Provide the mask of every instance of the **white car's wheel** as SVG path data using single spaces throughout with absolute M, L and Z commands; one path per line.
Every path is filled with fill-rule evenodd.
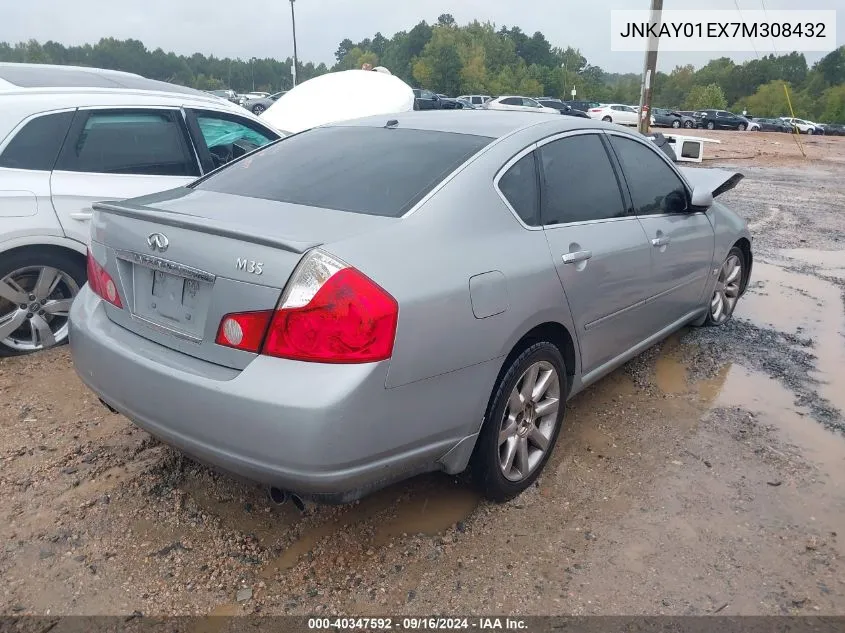
M 602 119 L 602 121 L 608 122 L 612 122 L 612 118 L 611 117 L 606 115 Z
M 30 353 L 62 344 L 68 340 L 68 316 L 71 303 L 86 281 L 85 264 L 71 255 L 49 250 L 31 249 L 0 256 L 0 356 L 9 356 Z

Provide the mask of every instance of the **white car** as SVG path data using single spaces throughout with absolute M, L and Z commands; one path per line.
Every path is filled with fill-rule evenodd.
M 464 100 L 468 101 L 471 105 L 476 106 L 482 106 L 486 102 L 492 99 L 492 97 L 488 95 L 462 95 L 457 97 L 458 100 Z
M 543 106 L 535 99 L 518 96 L 501 96 L 483 103 L 482 108 L 493 110 L 524 111 L 540 112 L 559 115 L 560 111 L 556 109 Z
M 589 109 L 587 113 L 591 118 L 625 125 L 630 125 L 634 126 L 638 125 L 639 114 L 632 106 L 621 104 L 603 104 L 597 107 Z
M 39 350 L 64 342 L 68 334 L 67 316 L 71 301 L 87 280 L 86 257 L 92 202 L 136 197 L 182 186 L 242 155 L 282 136 L 278 131 L 235 104 L 202 92 L 117 71 L 32 64 L 0 64 L 0 355 L 12 355 Z
M 799 130 L 799 132 L 811 135 L 817 132 L 817 128 L 816 124 L 810 121 L 797 118 L 787 117 L 779 117 L 783 120 L 791 124 Z

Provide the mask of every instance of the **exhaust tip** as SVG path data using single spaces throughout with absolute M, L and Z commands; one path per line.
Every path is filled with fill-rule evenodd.
M 306 507 L 304 500 L 298 495 L 292 493 L 288 496 L 294 505 L 301 513 L 305 513 Z
M 282 505 L 287 501 L 289 496 L 287 492 L 276 487 L 270 487 L 268 491 L 269 496 L 272 502 L 278 505 Z

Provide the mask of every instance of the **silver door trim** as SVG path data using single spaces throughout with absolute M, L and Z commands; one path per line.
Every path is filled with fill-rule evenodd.
M 706 306 L 700 306 L 642 341 L 623 353 L 582 376 L 579 391 L 612 371 L 624 363 L 638 355 L 679 328 L 701 316 L 706 310 Z

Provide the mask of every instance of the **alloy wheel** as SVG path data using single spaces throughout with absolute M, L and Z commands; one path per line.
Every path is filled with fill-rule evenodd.
M 541 462 L 551 443 L 556 428 L 560 401 L 560 379 L 554 366 L 546 361 L 539 361 L 529 366 L 517 382 L 510 394 L 499 429 L 498 444 L 500 469 L 506 480 L 517 482 L 529 477 Z
M 253 107 L 253 112 L 256 116 L 262 114 L 265 109 L 262 105 L 258 104 Z
M 22 352 L 45 349 L 65 341 L 68 335 L 68 319 L 71 303 L 79 291 L 78 283 L 67 273 L 51 266 L 28 266 L 13 271 L 0 280 L 0 343 L 11 349 Z
M 721 324 L 727 321 L 731 316 L 739 298 L 742 280 L 742 261 L 737 255 L 730 255 L 726 260 L 720 270 L 710 305 L 710 318 L 716 324 Z
M 672 127 L 675 128 L 679 128 L 680 126 L 680 122 L 676 120 L 672 122 Z

